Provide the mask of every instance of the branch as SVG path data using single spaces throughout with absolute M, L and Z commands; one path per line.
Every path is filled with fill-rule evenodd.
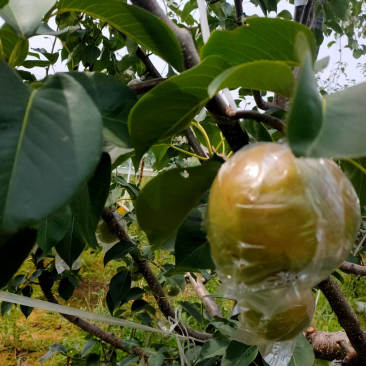
M 197 277 L 196 281 L 190 273 L 186 273 L 185 277 L 188 278 L 191 284 L 207 311 L 211 318 L 215 317 L 213 316 L 223 317 L 223 315 L 218 305 L 214 299 L 209 297 L 204 297 L 210 294 L 205 287 L 201 280 Z
M 330 276 L 328 279 L 321 282 L 318 286 L 327 299 L 333 311 L 336 315 L 341 326 L 345 331 L 352 346 L 357 354 L 356 358 L 365 360 L 366 356 L 366 338 L 362 328 L 354 312 L 341 291 L 339 287 L 333 279 Z
M 357 276 L 360 277 L 366 276 L 366 267 L 352 263 L 348 262 L 343 262 L 343 263 L 339 269 L 343 272 L 348 274 L 352 274 Z
M 265 123 L 269 125 L 273 128 L 281 132 L 281 133 L 285 133 L 285 124 L 279 119 L 268 114 L 263 114 L 256 111 L 248 110 L 242 110 L 235 112 L 231 111 L 228 113 L 230 117 L 237 119 L 240 118 L 253 120 L 257 122 L 261 122 Z
M 236 24 L 239 26 L 243 25 L 244 21 L 243 2 L 243 0 L 234 0 L 236 12 Z
M 161 83 L 167 79 L 165 78 L 160 78 L 162 77 L 154 79 L 153 79 L 135 83 L 136 84 L 132 84 L 128 85 L 131 90 L 137 95 L 145 93 L 149 91 L 153 88 Z
M 86 321 L 80 318 L 73 316 L 65 314 L 59 314 L 71 323 L 75 325 L 84 331 L 96 337 L 118 349 L 130 354 L 145 358 L 146 361 L 149 357 L 149 355 L 145 354 L 142 349 L 138 348 L 129 349 L 128 347 L 124 347 L 123 340 L 116 337 L 112 334 L 107 332 L 93 324 Z M 59 304 L 52 292 L 53 281 L 47 271 L 44 271 L 39 278 L 39 282 L 42 292 L 49 303 Z M 43 268 L 43 263 L 41 262 L 37 264 L 35 261 L 37 268 Z
M 302 14 L 301 23 L 305 25 L 309 26 L 309 22 L 311 15 L 311 11 L 313 7 L 314 3 L 315 5 L 315 0 L 308 0 L 307 4 L 305 6 Z
M 165 293 L 159 282 L 150 267 L 147 261 L 140 259 L 138 255 L 132 252 L 130 255 L 138 266 L 139 272 L 143 275 L 155 298 L 159 308 L 163 314 L 168 319 L 175 319 L 175 311 L 169 302 Z M 127 241 L 132 242 L 132 241 L 128 234 L 120 224 L 112 211 L 108 208 L 103 208 L 102 217 L 109 227 L 110 231 L 119 238 L 120 241 Z M 178 333 L 192 337 L 203 342 L 213 337 L 213 335 L 196 331 L 179 323 L 176 329 Z
M 266 101 L 264 101 L 260 93 L 260 91 L 254 90 L 252 90 L 252 94 L 256 103 L 257 107 L 263 110 L 267 110 L 271 108 L 275 108 L 275 106 L 273 103 Z
M 207 158 L 207 156 L 203 150 L 200 143 L 198 141 L 191 128 L 189 126 L 188 128 L 184 130 L 185 135 L 190 145 L 194 151 L 196 155 L 200 156 L 204 158 Z M 204 163 L 202 162 L 204 161 L 200 160 L 201 163 Z
M 199 56 L 190 33 L 187 29 L 178 27 L 163 11 L 157 3 L 156 0 L 132 0 L 132 3 L 146 10 L 162 19 L 171 29 L 176 36 L 181 46 L 184 59 L 185 69 L 189 69 L 199 64 L 200 60 Z M 245 131 L 241 127 L 238 121 L 229 120 L 226 116 L 226 111 L 227 107 L 222 98 L 217 94 L 206 106 L 208 110 L 212 115 L 230 146 L 232 151 L 236 152 L 242 147 L 249 144 L 249 137 Z

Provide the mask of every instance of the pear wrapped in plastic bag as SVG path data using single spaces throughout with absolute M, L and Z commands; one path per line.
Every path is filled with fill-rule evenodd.
M 289 307 L 289 298 L 295 298 L 292 293 L 303 294 L 337 269 L 347 256 L 357 235 L 361 220 L 359 201 L 352 184 L 333 161 L 325 159 L 296 158 L 287 145 L 271 143 L 261 143 L 247 146 L 238 152 L 222 166 L 211 188 L 210 193 L 206 225 L 213 259 L 223 281 L 223 296 L 245 301 L 248 308 L 259 310 L 267 314 L 276 313 Z

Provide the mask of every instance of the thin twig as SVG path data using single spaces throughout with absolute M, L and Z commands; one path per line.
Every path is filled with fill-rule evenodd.
M 256 103 L 257 107 L 263 110 L 267 110 L 273 108 L 275 108 L 275 105 L 272 103 L 264 100 L 261 95 L 259 90 L 252 90 L 252 94 Z

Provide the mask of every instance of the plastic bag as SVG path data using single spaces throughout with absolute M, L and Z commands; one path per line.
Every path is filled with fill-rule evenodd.
M 315 309 L 315 300 L 311 290 L 308 290 L 302 298 L 289 302 L 289 307 L 285 310 L 275 314 L 270 315 L 266 315 L 254 310 L 246 310 L 241 313 L 239 317 L 241 326 L 235 334 L 234 339 L 249 345 L 257 345 L 263 357 L 266 358 L 268 363 L 273 366 L 278 366 L 287 365 L 290 360 L 297 342 L 298 335 L 308 328 L 311 324 Z
M 359 201 L 352 185 L 334 161 L 323 159 L 296 158 L 287 145 L 271 143 L 261 143 L 247 146 L 238 152 L 222 166 L 211 188 L 206 223 L 212 256 L 223 282 L 223 296 L 238 300 L 244 309 L 252 309 L 267 315 L 275 314 L 287 309 L 291 303 L 295 304 L 310 289 L 337 269 L 347 256 L 355 240 L 361 220 Z

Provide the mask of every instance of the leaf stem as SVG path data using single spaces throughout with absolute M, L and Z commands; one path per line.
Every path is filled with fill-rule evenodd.
M 205 158 L 189 152 L 179 148 L 171 144 L 170 147 L 178 151 L 186 154 L 190 156 L 195 157 L 198 159 L 203 160 L 208 160 L 208 158 Z
M 229 158 L 233 155 L 233 151 L 231 151 L 227 156 L 227 158 Z
M 222 139 L 218 145 L 217 146 L 215 150 L 216 150 L 216 153 L 224 142 L 225 140 L 225 138 L 222 138 Z
M 66 45 L 66 43 L 64 42 L 62 42 L 63 45 L 65 49 L 66 49 L 70 56 L 72 64 L 72 69 L 76 68 L 75 67 L 74 61 L 73 57 L 71 53 Z
M 210 140 L 205 130 L 199 123 L 200 122 L 192 122 L 192 125 L 198 129 L 201 132 L 205 139 L 206 140 L 208 152 L 211 157 L 213 155 L 213 153 Z
M 356 167 L 362 172 L 366 175 L 366 170 L 363 166 L 352 159 L 342 159 L 350 163 Z

